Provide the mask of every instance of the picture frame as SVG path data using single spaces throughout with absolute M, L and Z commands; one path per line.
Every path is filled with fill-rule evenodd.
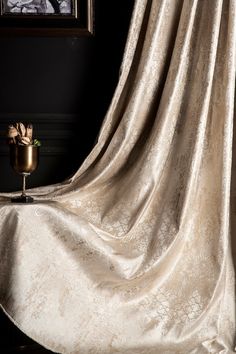
M 4 36 L 47 36 L 51 37 L 60 36 L 90 36 L 94 34 L 94 0 L 0 0 L 0 37 Z

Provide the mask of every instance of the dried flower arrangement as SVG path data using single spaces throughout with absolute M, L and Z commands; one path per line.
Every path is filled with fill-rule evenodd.
M 41 142 L 37 139 L 33 139 L 33 125 L 29 123 L 25 125 L 21 122 L 17 122 L 17 123 L 9 125 L 7 134 L 8 142 L 9 144 L 13 144 L 25 146 L 30 145 L 37 146 L 35 147 L 41 146 Z

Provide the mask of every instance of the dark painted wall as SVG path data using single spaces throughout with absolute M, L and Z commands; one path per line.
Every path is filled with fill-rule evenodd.
M 35 136 L 42 140 L 41 157 L 39 168 L 28 180 L 28 186 L 34 186 L 43 185 L 61 181 L 75 172 L 92 147 L 109 104 L 118 79 L 119 70 L 133 4 L 133 0 L 95 0 L 95 37 L 69 38 L 0 38 L 0 181 L 0 191 L 9 191 L 18 189 L 20 185 L 20 178 L 10 169 L 9 162 L 8 147 L 5 143 L 5 131 L 8 124 L 14 121 L 29 121 L 34 124 Z
M 5 133 L 8 123 L 15 121 L 30 121 L 34 124 L 35 136 L 42 140 L 41 158 L 39 169 L 28 178 L 28 186 L 44 185 L 60 181 L 75 172 L 92 147 L 113 94 L 118 78 L 120 66 L 134 0 L 95 0 L 95 27 L 96 33 L 94 38 L 0 38 L 0 184 L 0 191 L 7 191 L 20 189 L 20 179 L 10 167 L 9 162 L 8 147 L 5 143 Z M 8 353 L 6 348 L 33 343 L 11 324 L 0 312 L 1 352 Z

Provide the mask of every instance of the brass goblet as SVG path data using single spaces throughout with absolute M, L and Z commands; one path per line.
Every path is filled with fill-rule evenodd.
M 30 196 L 26 194 L 26 178 L 38 167 L 39 161 L 39 146 L 29 145 L 22 146 L 24 145 L 10 144 L 10 163 L 12 167 L 16 172 L 22 176 L 22 192 L 21 196 L 17 197 L 11 199 L 11 202 L 24 203 L 31 203 L 35 200 Z

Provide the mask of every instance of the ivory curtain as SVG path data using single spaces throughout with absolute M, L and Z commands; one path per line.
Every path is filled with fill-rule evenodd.
M 1 261 L 0 296 L 2 307 L 19 328 L 44 346 L 56 352 L 67 354 L 176 354 L 233 353 L 235 331 L 234 280 L 229 231 L 229 211 L 234 98 L 236 33 L 235 0 L 136 0 L 118 85 L 95 147 L 82 166 L 72 178 L 60 184 L 33 190 L 39 201 L 31 205 L 13 205 L 8 202 L 9 195 L 1 195 L 0 222 L 1 235 L 0 242 Z

